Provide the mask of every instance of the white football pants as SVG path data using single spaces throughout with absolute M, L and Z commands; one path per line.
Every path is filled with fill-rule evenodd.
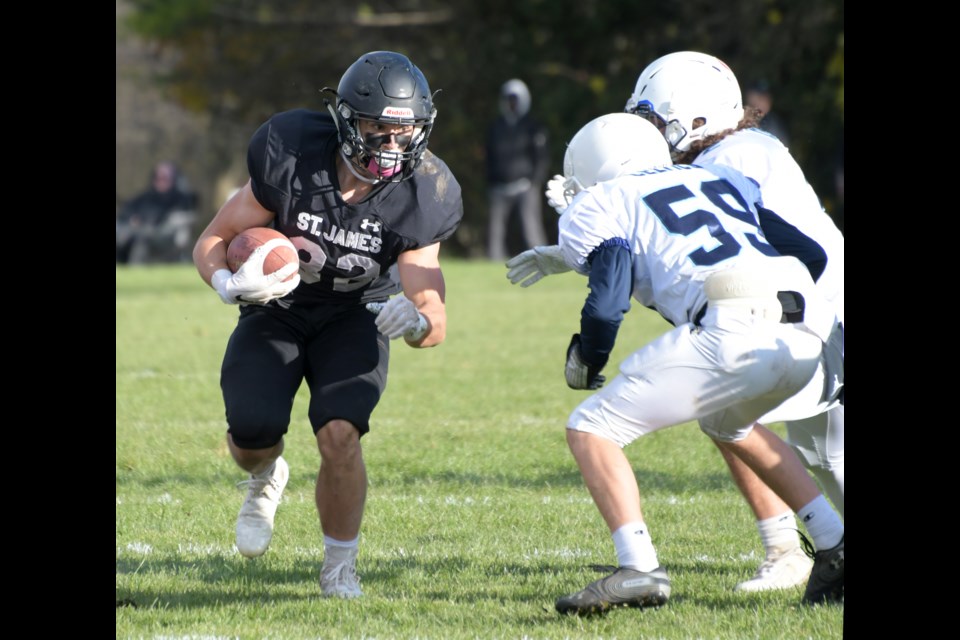
M 809 384 L 818 384 L 822 391 L 826 375 L 823 342 L 800 325 L 786 324 L 751 314 L 749 309 L 725 307 L 710 305 L 699 328 L 689 323 L 679 326 L 631 354 L 620 366 L 620 374 L 577 407 L 570 417 L 566 428 L 596 434 L 624 447 L 643 435 L 668 427 L 696 420 L 707 435 L 720 441 L 739 441 L 746 437 L 760 418 Z

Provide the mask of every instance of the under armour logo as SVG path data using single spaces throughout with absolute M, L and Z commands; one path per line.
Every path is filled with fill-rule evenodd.
M 835 558 L 831 560 L 830 565 L 833 570 L 837 571 L 841 569 L 844 563 L 844 551 L 840 550 Z
M 360 226 L 362 229 L 367 230 L 368 227 L 372 228 L 372 231 L 376 233 L 380 231 L 381 223 L 379 222 L 372 222 L 367 219 L 363 219 L 363 220 Z

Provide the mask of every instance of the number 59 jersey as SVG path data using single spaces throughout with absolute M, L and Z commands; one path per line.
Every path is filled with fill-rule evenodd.
M 781 255 L 765 240 L 759 224 L 755 203 L 762 205 L 758 186 L 735 170 L 721 166 L 674 165 L 619 177 L 593 186 L 577 194 L 560 219 L 559 245 L 565 262 L 581 274 L 589 274 L 592 253 L 606 243 L 625 243 L 632 253 L 633 297 L 645 306 L 654 309 L 676 326 L 693 320 L 706 303 L 703 281 L 712 272 L 733 266 L 755 268 L 767 274 L 784 273 L 782 290 L 813 289 L 813 282 L 800 260 Z

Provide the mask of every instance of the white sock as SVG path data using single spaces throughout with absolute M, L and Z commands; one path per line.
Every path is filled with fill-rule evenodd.
M 650 535 L 644 522 L 638 521 L 626 524 L 615 531 L 612 536 L 616 550 L 619 566 L 646 572 L 652 571 L 660 566 Z
M 799 547 L 800 545 L 795 516 L 791 509 L 783 513 L 773 517 L 757 521 L 756 524 L 767 558 Z
M 811 537 L 817 550 L 829 549 L 837 545 L 843 537 L 844 533 L 843 522 L 822 494 L 800 509 L 797 513 Z
M 335 539 L 324 534 L 323 539 L 325 548 L 354 548 L 358 546 L 359 538 L 359 534 L 355 539 L 344 541 Z
M 359 535 L 352 540 L 346 541 L 337 540 L 328 536 L 324 535 L 324 564 L 332 565 L 349 559 L 356 554 L 359 540 Z

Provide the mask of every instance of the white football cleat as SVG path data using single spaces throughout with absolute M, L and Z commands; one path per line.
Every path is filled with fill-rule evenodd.
M 268 548 L 271 540 L 274 526 L 274 516 L 289 477 L 289 467 L 282 457 L 278 457 L 271 473 L 259 477 L 251 475 L 250 479 L 239 483 L 248 486 L 248 493 L 239 513 L 236 525 L 236 545 L 239 552 L 245 557 L 252 558 L 262 555 Z
M 798 546 L 778 554 L 769 555 L 760 566 L 752 578 L 736 585 L 733 591 L 742 592 L 754 592 L 785 589 L 805 585 L 810 575 L 813 564 L 813 560 Z
M 322 595 L 326 597 L 333 597 L 347 599 L 361 597 L 363 593 L 360 588 L 360 580 L 356 573 L 355 562 L 359 548 L 355 547 L 349 550 L 347 557 L 339 560 L 331 560 L 328 555 L 325 559 L 320 574 L 320 584 Z

